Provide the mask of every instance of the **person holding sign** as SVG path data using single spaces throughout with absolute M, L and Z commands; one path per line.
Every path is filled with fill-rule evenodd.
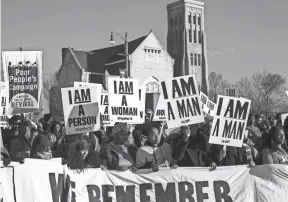
M 285 138 L 285 133 L 283 128 L 281 125 L 277 125 L 279 126 L 273 127 L 270 131 L 270 136 L 271 138 L 270 145 L 264 149 L 263 150 L 262 152 L 263 164 L 288 164 L 288 149 L 287 142 Z
M 160 166 L 161 167 L 169 167 L 176 168 L 176 161 L 173 159 L 172 154 L 172 149 L 169 144 L 165 143 L 162 135 L 161 130 L 158 124 L 154 122 L 150 122 L 145 124 L 143 133 L 147 135 L 147 140 L 146 145 L 143 146 L 138 149 L 136 157 L 136 167 L 137 169 L 144 168 L 152 168 L 152 171 L 158 171 Z

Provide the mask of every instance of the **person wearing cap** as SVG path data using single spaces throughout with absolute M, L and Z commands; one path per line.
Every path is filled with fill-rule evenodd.
M 100 168 L 101 166 L 101 160 L 99 154 L 94 150 L 90 150 L 89 142 L 87 140 L 84 136 L 77 136 L 79 137 L 75 139 L 69 144 L 68 149 L 68 154 L 66 160 L 68 169 L 74 170 L 78 173 L 84 172 L 86 169 L 91 168 Z
M 19 135 L 15 139 L 11 141 L 10 150 L 10 156 L 12 161 L 18 161 L 22 159 L 30 157 L 30 151 L 32 139 L 31 136 L 31 125 L 29 121 L 25 120 L 24 119 L 23 128 L 20 129 Z
M 103 167 L 112 170 L 119 170 L 124 171 L 129 169 L 133 167 L 134 165 L 134 160 L 133 156 L 135 156 L 135 155 L 129 144 L 127 144 L 128 138 L 130 134 L 130 129 L 126 123 L 121 123 L 119 122 L 114 125 L 112 132 L 113 140 L 105 146 L 106 147 L 101 148 L 100 154 L 102 161 L 102 163 Z
M 53 158 L 52 156 L 51 147 L 52 143 L 50 138 L 48 136 L 41 134 L 35 137 L 32 143 L 31 149 L 30 152 L 30 156 L 31 158 L 40 159 L 49 160 Z

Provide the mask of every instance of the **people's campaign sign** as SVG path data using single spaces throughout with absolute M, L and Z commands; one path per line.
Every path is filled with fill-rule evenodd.
M 226 146 L 242 147 L 244 135 L 250 110 L 251 101 L 243 98 L 236 98 L 225 96 L 218 95 L 218 98 L 216 110 L 216 113 L 214 117 L 210 135 L 209 143 L 211 144 L 228 145 Z
M 193 75 L 188 75 L 190 76 L 186 76 L 171 78 L 161 82 L 162 88 L 162 92 L 165 103 L 167 122 L 168 128 L 172 128 L 204 122 L 203 112 L 200 105 L 201 103 L 200 101 L 198 88 L 196 84 L 196 81 Z
M 5 77 L 6 77 L 9 87 L 8 110 L 9 114 L 14 113 L 25 113 L 34 111 L 39 109 L 40 99 L 42 87 L 42 51 L 6 51 L 2 53 L 2 59 Z
M 139 87 L 138 81 L 134 79 L 118 78 L 108 78 L 108 88 L 109 104 L 111 120 L 115 123 L 118 122 L 123 122 L 133 124 L 142 124 L 144 121 L 144 116 L 143 107 L 142 105 L 146 103 L 143 102 L 143 98 L 142 93 L 146 93 Z
M 63 109 L 64 113 L 66 134 L 73 134 L 90 132 L 99 130 L 101 126 L 100 121 L 99 104 L 100 100 L 101 90 L 93 86 L 82 86 L 84 87 L 79 87 L 63 88 L 61 89 Z

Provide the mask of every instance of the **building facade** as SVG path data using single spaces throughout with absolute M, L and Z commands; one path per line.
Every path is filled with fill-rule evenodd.
M 61 112 L 62 103 L 61 102 L 61 88 L 69 87 L 73 87 L 75 81 L 81 81 L 102 84 L 107 90 L 107 83 L 108 77 L 120 77 L 121 71 L 126 69 L 126 61 L 123 55 L 125 46 L 122 44 L 120 45 L 112 46 L 87 52 L 75 50 L 71 48 L 62 48 L 62 64 L 56 75 L 57 85 L 52 87 L 50 91 L 50 112 L 56 116 L 60 116 L 59 111 Z M 147 108 L 155 109 L 160 93 L 160 81 L 173 76 L 173 70 L 174 60 L 151 30 L 148 35 L 143 36 L 131 41 L 128 43 L 129 51 L 129 62 L 131 77 L 137 79 L 141 87 L 142 84 L 146 86 L 146 98 Z
M 208 69 L 205 44 L 206 44 L 205 36 L 204 23 L 204 3 L 199 1 L 189 0 L 181 0 L 167 5 L 168 22 L 167 45 L 167 49 L 171 56 L 175 59 L 174 70 L 174 76 L 180 76 L 192 74 L 196 75 L 197 82 L 203 92 L 208 92 Z

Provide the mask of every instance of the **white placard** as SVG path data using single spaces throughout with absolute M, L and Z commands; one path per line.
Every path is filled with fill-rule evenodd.
M 160 94 L 158 101 L 157 106 L 154 113 L 153 117 L 153 121 L 166 121 L 166 111 L 165 107 L 166 103 L 164 99 L 162 94 Z
M 165 101 L 166 115 L 168 128 L 173 128 L 188 125 L 200 123 L 204 122 L 203 112 L 200 105 L 201 104 L 199 96 L 198 89 L 194 75 L 185 76 L 172 78 L 171 78 L 161 82 L 162 90 L 163 97 Z
M 210 135 L 209 143 L 212 144 L 225 145 L 227 146 L 242 147 L 245 132 L 251 104 L 251 101 L 243 98 L 236 98 L 225 96 L 219 95 L 218 98 L 216 110 L 216 113 L 214 117 Z
M 66 134 L 68 135 L 71 134 L 83 133 L 95 131 L 99 130 L 101 125 L 100 122 L 100 114 L 99 105 L 101 92 L 100 89 L 94 86 L 85 86 L 83 87 L 79 87 L 63 88 L 61 89 L 63 108 L 64 113 Z
M 111 120 L 115 123 L 118 122 L 122 122 L 134 124 L 139 124 L 143 123 L 144 117 L 143 106 L 141 106 L 144 102 L 140 102 L 142 95 L 140 93 L 140 89 L 137 80 L 133 79 L 119 78 L 108 78 L 108 90 Z

